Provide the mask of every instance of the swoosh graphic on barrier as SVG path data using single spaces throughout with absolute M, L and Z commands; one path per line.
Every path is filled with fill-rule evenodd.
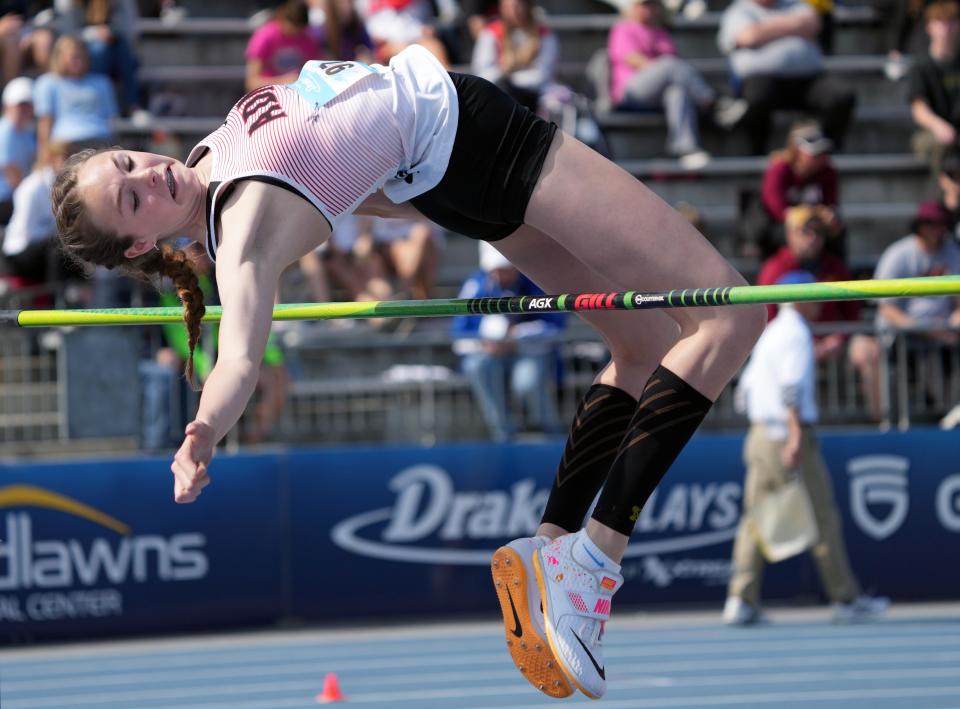
M 368 526 L 389 520 L 392 515 L 392 508 L 385 508 L 355 515 L 334 525 L 330 532 L 331 540 L 340 548 L 360 555 L 387 560 L 429 564 L 462 565 L 488 565 L 496 548 L 485 550 L 424 547 L 385 543 L 360 537 L 358 532 Z M 736 534 L 736 526 L 727 529 L 684 536 L 675 538 L 630 544 L 625 553 L 626 558 L 688 550 L 714 545 L 733 539 Z
M 6 507 L 29 506 L 55 510 L 83 518 L 112 530 L 122 535 L 128 535 L 132 532 L 128 525 L 85 504 L 55 492 L 30 485 L 10 485 L 0 489 L 0 508 Z

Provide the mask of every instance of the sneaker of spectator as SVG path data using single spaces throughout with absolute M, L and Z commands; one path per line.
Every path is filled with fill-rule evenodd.
M 714 104 L 713 117 L 714 122 L 720 127 L 728 130 L 733 128 L 738 124 L 745 114 L 748 108 L 748 102 L 744 99 L 725 96 L 719 96 Z
M 847 624 L 874 621 L 878 619 L 888 610 L 890 603 L 890 599 L 886 597 L 861 595 L 846 603 L 832 603 L 832 622 L 839 624 Z
M 939 425 L 941 429 L 946 430 L 957 428 L 960 424 L 960 404 L 957 404 L 940 420 Z
M 726 599 L 722 615 L 723 621 L 726 625 L 733 626 L 747 626 L 765 623 L 767 619 L 760 608 L 755 606 L 739 597 L 731 595 Z

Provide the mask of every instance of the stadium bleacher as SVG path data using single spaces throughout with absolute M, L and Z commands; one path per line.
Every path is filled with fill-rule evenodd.
M 827 69 L 857 88 L 858 107 L 846 150 L 834 157 L 841 179 L 841 208 L 848 225 L 848 257 L 856 272 L 868 274 L 884 247 L 907 232 L 917 201 L 930 196 L 927 168 L 910 153 L 911 120 L 907 109 L 905 80 L 893 83 L 883 73 L 888 36 L 889 5 L 853 0 L 837 5 L 834 53 L 827 58 Z M 244 91 L 244 51 L 261 4 L 243 0 L 186 0 L 178 4 L 186 11 L 179 18 L 144 18 L 140 22 L 141 77 L 157 109 L 148 125 L 121 118 L 117 124 L 118 142 L 132 147 L 159 148 L 182 158 L 195 142 L 217 127 L 230 106 Z M 438 439 L 457 437 L 457 426 L 445 426 L 435 408 L 442 399 L 461 421 L 477 416 L 461 378 L 384 383 L 388 363 L 367 354 L 378 349 L 370 339 L 354 345 L 340 337 L 340 354 L 309 339 L 299 352 L 301 375 L 294 384 L 284 424 L 289 439 L 309 438 L 319 426 L 331 434 L 331 442 L 378 437 L 397 440 L 416 440 L 417 431 L 431 430 Z M 744 190 L 758 190 L 766 157 L 748 155 L 746 135 L 704 126 L 702 140 L 715 158 L 704 168 L 692 173 L 662 154 L 666 128 L 661 114 L 602 112 L 595 114 L 613 158 L 672 204 L 684 202 L 698 209 L 707 235 L 727 257 L 735 258 L 735 230 L 739 197 Z M 545 5 L 548 23 L 559 36 L 561 47 L 560 79 L 588 97 L 597 94 L 587 67 L 605 48 L 607 33 L 617 16 L 610 5 L 599 0 L 553 0 Z M 672 29 L 680 51 L 720 90 L 728 88 L 727 64 L 716 46 L 716 35 L 724 0 L 709 0 L 707 13 L 695 19 L 677 18 Z M 443 253 L 437 295 L 452 295 L 478 260 L 475 242 L 451 235 Z M 391 349 L 389 360 L 455 368 L 455 360 L 438 325 L 423 339 L 410 342 L 402 357 Z M 840 364 L 824 375 L 838 395 L 826 417 L 828 421 L 862 422 L 852 373 Z M 43 401 L 25 409 L 46 412 L 51 439 L 66 437 L 54 393 Z M 777 114 L 771 148 L 782 146 L 792 113 Z M 590 378 L 585 369 L 562 397 L 567 410 L 575 404 L 577 392 Z M 400 422 L 385 415 L 402 405 L 426 419 Z M 739 421 L 725 401 L 707 425 Z M 757 263 L 736 261 L 748 276 L 756 272 Z M 352 376 L 330 360 L 345 358 Z M 577 361 L 577 335 L 575 330 L 570 361 Z M 52 378 L 42 380 L 45 390 L 56 391 Z M 331 428 L 345 420 L 349 428 L 339 433 Z M 18 438 L 0 436 L 0 444 Z M 349 387 L 353 402 L 343 393 Z
M 912 125 L 906 103 L 906 81 L 890 82 L 883 73 L 889 30 L 885 21 L 890 15 L 885 4 L 860 3 L 837 5 L 834 54 L 827 58 L 827 69 L 857 88 L 858 107 L 848 146 L 836 161 L 841 174 L 842 207 L 850 226 L 849 255 L 854 264 L 867 268 L 890 241 L 906 233 L 915 203 L 928 193 L 926 168 L 908 152 Z M 139 49 L 143 64 L 142 78 L 154 96 L 175 95 L 181 97 L 179 115 L 157 116 L 150 126 L 138 126 L 127 120 L 118 124 L 121 139 L 142 143 L 158 128 L 175 135 L 184 149 L 217 126 L 219 120 L 243 91 L 243 55 L 257 3 L 185 2 L 186 16 L 182 20 L 142 19 Z M 675 161 L 660 159 L 666 128 L 660 114 L 607 112 L 597 116 L 614 158 L 671 203 L 686 202 L 701 210 L 709 237 L 730 257 L 738 192 L 758 186 L 765 159 L 747 156 L 747 137 L 740 132 L 727 133 L 704 127 L 703 142 L 717 159 L 695 174 L 684 172 Z M 595 94 L 586 70 L 588 60 L 605 47 L 607 32 L 618 16 L 608 4 L 594 0 L 568 0 L 546 3 L 548 23 L 559 36 L 561 45 L 560 79 L 587 95 Z M 727 65 L 715 43 L 723 2 L 709 2 L 709 11 L 697 19 L 676 18 L 673 27 L 678 49 L 720 90 L 728 87 Z M 472 264 L 473 253 L 465 248 L 460 256 L 472 261 L 467 267 L 449 262 L 458 256 L 455 249 L 447 253 L 442 281 L 449 289 Z M 772 146 L 781 146 L 792 114 L 778 114 Z M 751 264 L 739 264 L 749 272 Z

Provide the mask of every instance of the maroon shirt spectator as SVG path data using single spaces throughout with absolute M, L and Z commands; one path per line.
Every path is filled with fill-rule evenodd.
M 835 209 L 839 200 L 838 174 L 830 158 L 831 141 L 825 137 L 816 125 L 804 124 L 791 130 L 786 148 L 774 154 L 764 173 L 762 185 L 762 197 L 765 208 L 774 221 L 783 223 L 786 210 L 790 207 L 802 204 L 825 205 Z

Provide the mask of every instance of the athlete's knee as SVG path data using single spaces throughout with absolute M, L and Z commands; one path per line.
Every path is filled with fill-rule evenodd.
M 767 323 L 767 311 L 765 305 L 743 305 L 723 308 L 720 320 L 721 337 L 745 351 L 749 351 L 760 337 Z

